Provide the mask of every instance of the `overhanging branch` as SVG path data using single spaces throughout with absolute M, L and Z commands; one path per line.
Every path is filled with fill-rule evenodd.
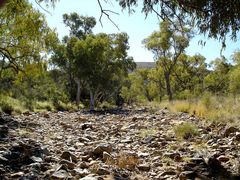
M 103 15 L 107 16 L 108 20 L 119 30 L 120 30 L 117 24 L 110 18 L 110 14 L 109 13 L 115 14 L 118 15 L 120 14 L 111 10 L 103 9 L 102 5 L 100 1 L 101 0 L 97 0 L 101 11 L 101 15 L 100 16 L 99 21 L 102 27 L 103 27 L 102 21 L 102 17 Z M 108 2 L 106 0 L 103 1 Z

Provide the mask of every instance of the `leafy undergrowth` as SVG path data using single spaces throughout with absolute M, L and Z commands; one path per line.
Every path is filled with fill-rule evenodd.
M 49 101 L 29 101 L 27 102 L 23 100 L 17 99 L 7 96 L 0 95 L 0 112 L 3 112 L 9 114 L 19 114 L 24 113 L 28 111 L 37 112 L 56 111 L 65 111 L 76 110 L 80 108 L 81 108 L 85 107 L 81 104 L 78 106 L 72 103 L 66 103 L 59 101 L 55 102 Z
M 185 123 L 179 124 L 174 126 L 174 132 L 177 138 L 180 139 L 187 139 L 192 138 L 199 134 L 198 131 L 197 126 L 192 123 L 186 122 Z
M 8 114 L 18 113 L 22 113 L 26 111 L 28 110 L 24 107 L 24 104 L 20 101 L 16 99 L 6 96 L 0 96 L 0 112 L 4 112 Z

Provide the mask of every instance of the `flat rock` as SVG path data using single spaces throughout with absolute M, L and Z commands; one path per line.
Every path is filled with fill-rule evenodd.
M 103 162 L 106 162 L 112 160 L 114 158 L 111 156 L 112 155 L 104 151 L 103 154 Z
M 81 180 L 98 180 L 98 178 L 94 177 L 85 177 L 83 178 L 79 179 Z
M 97 155 L 102 155 L 104 151 L 108 153 L 111 153 L 112 151 L 112 145 L 105 143 L 101 143 L 103 144 L 98 144 L 93 151 L 94 154 Z
M 90 171 L 86 169 L 76 168 L 77 169 L 73 169 L 71 172 L 71 173 L 73 176 L 84 177 L 90 174 Z
M 43 159 L 39 157 L 33 156 L 30 158 L 35 162 L 39 162 L 37 163 L 43 162 Z
M 222 155 L 217 158 L 217 160 L 221 162 L 226 162 L 230 160 L 230 158 L 226 156 Z
M 160 175 L 160 177 L 162 177 L 170 175 L 172 176 L 177 174 L 176 173 L 175 171 L 167 170 L 169 171 L 162 172 Z
M 11 177 L 14 178 L 19 178 L 24 175 L 24 172 L 19 172 L 11 174 Z
M 179 174 L 179 178 L 180 180 L 195 179 L 197 176 L 196 172 L 192 171 L 183 171 L 185 172 L 181 172 L 180 176 Z
M 64 160 L 61 160 L 59 164 L 65 165 L 64 164 L 68 167 L 67 168 L 72 170 L 73 169 L 76 167 L 76 164 L 67 160 L 63 159 Z
M 149 171 L 151 168 L 149 164 L 139 164 L 138 166 L 137 164 L 137 168 L 141 171 Z
M 69 175 L 68 175 L 67 171 L 63 170 L 59 170 L 59 171 L 54 172 L 51 177 L 52 180 L 62 180 L 67 179 Z
M 139 153 L 138 154 L 137 153 L 138 157 L 143 158 L 150 156 L 150 153 L 141 153 L 143 152 Z
M 70 152 L 68 151 L 66 151 L 62 153 L 61 158 L 67 160 L 71 162 L 71 161 L 77 163 L 77 161 L 78 161 L 76 156 Z
M 223 135 L 224 137 L 228 137 L 231 133 L 234 133 L 239 132 L 239 129 L 235 127 L 231 126 L 230 127 L 226 127 L 224 130 Z
M 84 162 L 81 162 L 79 165 L 80 168 L 84 169 L 87 168 L 85 169 L 89 168 L 89 167 L 88 163 Z
M 97 174 L 100 175 L 108 175 L 112 172 L 109 171 L 111 170 L 101 167 L 99 169 L 98 167 Z

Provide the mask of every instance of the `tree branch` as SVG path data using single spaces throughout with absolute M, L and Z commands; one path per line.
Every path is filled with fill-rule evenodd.
M 102 5 L 100 1 L 101 0 L 97 0 L 101 11 L 101 15 L 100 16 L 99 21 L 102 27 L 103 27 L 102 21 L 102 17 L 103 15 L 107 16 L 108 20 L 119 30 L 120 30 L 118 26 L 110 17 L 109 13 L 108 12 L 112 13 L 113 14 L 119 15 L 119 13 L 109 10 L 103 9 Z M 106 0 L 103 1 L 108 2 Z
M 14 62 L 15 58 L 12 57 L 8 50 L 0 47 L 0 52 L 4 57 L 8 59 L 9 63 L 12 64 L 13 69 L 17 72 L 18 71 L 22 71 L 22 70 L 17 63 Z
M 35 0 L 35 3 L 43 10 L 49 14 L 52 15 L 49 11 L 42 7 L 40 3 L 39 4 L 38 0 Z

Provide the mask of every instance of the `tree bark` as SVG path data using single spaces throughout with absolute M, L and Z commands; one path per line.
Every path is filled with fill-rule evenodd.
M 78 78 L 74 81 L 77 83 L 77 88 L 76 101 L 76 105 L 78 106 L 80 102 L 81 88 L 80 80 Z
M 169 73 L 165 73 L 164 76 L 165 76 L 166 86 L 167 94 L 170 102 L 171 101 L 173 100 L 171 86 L 170 81 L 170 77 Z
M 93 111 L 95 107 L 95 98 L 93 93 L 91 89 L 90 92 L 90 111 Z

